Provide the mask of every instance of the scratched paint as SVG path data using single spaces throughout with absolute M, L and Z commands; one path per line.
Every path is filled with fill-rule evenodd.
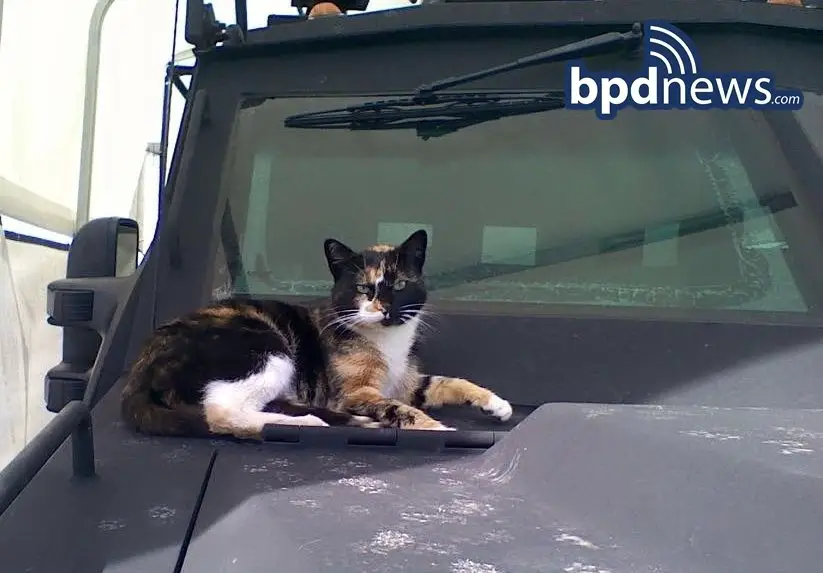
M 384 555 L 388 553 L 408 546 L 414 544 L 414 538 L 410 535 L 406 533 L 392 530 L 381 530 L 375 534 L 368 546 L 370 552 Z
M 440 474 L 444 474 L 446 475 L 454 473 L 454 470 L 446 467 L 437 466 L 437 467 L 432 468 L 432 472 Z
M 468 559 L 460 559 L 460 560 L 453 562 L 450 569 L 451 573 L 502 573 L 502 571 L 492 564 L 486 563 L 481 563 Z
M 149 515 L 152 519 L 163 521 L 166 521 L 172 518 L 176 515 L 176 509 L 163 505 L 152 506 L 148 511 Z
M 588 564 L 584 564 L 580 562 L 573 562 L 572 564 L 562 569 L 567 573 L 612 573 L 611 570 Z
M 360 505 L 348 505 L 344 509 L 348 515 L 355 516 L 365 516 L 370 515 L 371 511 L 370 509 L 364 506 Z
M 614 408 L 604 407 L 593 407 L 586 409 L 584 414 L 587 419 L 591 419 L 603 416 L 611 415 L 616 411 Z
M 813 449 L 809 448 L 807 443 L 794 440 L 767 440 L 762 442 L 763 444 L 780 446 L 779 452 L 783 455 L 805 454 L 814 453 Z
M 187 461 L 191 456 L 191 450 L 189 444 L 182 444 L 179 446 L 160 455 L 161 457 L 166 463 L 181 463 Z
M 589 549 L 597 550 L 599 547 L 593 543 L 578 536 L 565 533 L 561 533 L 561 534 L 554 537 L 555 541 L 566 543 L 577 546 Z
M 122 519 L 109 519 L 99 521 L 97 526 L 99 530 L 107 532 L 116 531 L 122 529 L 126 527 L 126 522 Z
M 269 471 L 268 465 L 262 464 L 247 464 L 243 466 L 243 471 L 250 473 L 264 473 Z
M 509 533 L 504 530 L 492 530 L 483 533 L 481 537 L 484 542 L 491 543 L 506 543 L 514 540 L 514 537 Z
M 288 502 L 292 505 L 299 507 L 303 507 L 311 509 L 316 509 L 320 507 L 319 501 L 312 499 L 304 499 L 302 500 L 291 500 Z
M 459 554 L 459 549 L 457 545 L 452 543 L 432 542 L 417 542 L 413 548 L 414 552 L 419 553 L 426 553 L 441 556 L 451 556 Z
M 400 512 L 399 516 L 402 521 L 424 524 L 437 523 L 441 524 L 454 523 L 465 525 L 471 517 L 487 517 L 496 510 L 488 503 L 466 497 L 456 497 L 446 504 L 433 505 L 422 508 L 414 507 Z
M 365 476 L 350 478 L 342 478 L 336 481 L 338 484 L 345 485 L 358 489 L 360 492 L 368 494 L 381 494 L 386 492 L 389 487 L 387 483 L 381 480 Z
M 790 438 L 802 440 L 805 439 L 810 440 L 819 439 L 823 440 L 823 433 L 810 431 L 797 427 L 787 427 L 777 426 L 774 430 L 784 433 Z
M 711 432 L 703 430 L 689 430 L 687 431 L 681 431 L 680 434 L 686 435 L 692 437 L 698 437 L 716 441 L 742 440 L 741 436 L 723 432 L 721 431 L 713 431 Z

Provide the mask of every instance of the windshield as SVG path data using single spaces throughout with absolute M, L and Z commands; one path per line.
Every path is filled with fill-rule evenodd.
M 414 130 L 364 131 L 288 128 L 283 121 L 291 115 L 350 105 L 399 95 L 372 94 L 362 97 L 263 98 L 248 101 L 238 112 L 225 179 L 228 201 L 215 277 L 215 292 L 281 297 L 325 297 L 332 282 L 322 251 L 323 240 L 332 236 L 354 246 L 400 242 L 413 231 L 424 227 L 431 237 L 427 268 L 432 301 L 440 306 L 494 313 L 539 314 L 561 305 L 680 311 L 702 316 L 716 310 L 781 313 L 789 317 L 817 313 L 823 285 L 814 268 L 821 245 L 819 229 L 796 167 L 766 113 L 746 110 L 622 111 L 614 120 L 600 121 L 593 112 L 562 109 L 490 121 L 430 140 L 419 139 Z M 771 112 L 785 122 L 796 118 L 819 169 L 823 110 L 818 96 L 806 94 L 806 107 L 799 112 Z

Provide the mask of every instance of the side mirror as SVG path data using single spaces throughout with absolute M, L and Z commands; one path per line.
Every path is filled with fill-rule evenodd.
M 129 276 L 136 271 L 138 264 L 139 242 L 139 228 L 136 221 L 129 219 L 121 219 L 117 229 L 116 238 L 116 243 L 115 276 L 120 277 Z
M 137 222 L 131 219 L 115 217 L 93 219 L 78 230 L 72 242 L 68 257 L 66 278 L 93 278 L 129 276 L 137 269 L 139 237 L 139 227 Z
M 118 299 L 112 279 L 130 276 L 136 269 L 138 264 L 139 224 L 132 219 L 109 217 L 91 220 L 77 231 L 68 253 L 66 279 L 51 282 L 47 287 L 48 323 L 63 328 L 62 362 L 47 372 L 45 379 L 45 395 L 47 410 L 58 413 L 68 401 L 83 399 L 89 376 L 100 348 L 102 339 L 97 329 L 113 315 Z

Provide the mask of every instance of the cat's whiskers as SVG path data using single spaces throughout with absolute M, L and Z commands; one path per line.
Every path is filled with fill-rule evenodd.
M 328 329 L 331 328 L 334 333 L 339 333 L 342 329 L 346 327 L 346 325 L 342 323 L 343 322 L 338 320 L 329 323 L 320 331 L 320 335 Z
M 431 314 L 438 314 L 438 304 L 430 299 L 423 303 L 423 310 Z
M 426 319 L 419 314 L 416 315 L 418 326 L 421 331 L 424 331 L 420 334 L 433 334 L 437 332 L 436 327 L 429 322 L 425 320 Z M 414 318 L 414 315 L 403 315 L 404 321 L 405 322 Z
M 330 321 L 329 324 L 342 324 L 357 319 L 357 312 L 351 312 L 353 313 L 340 314 Z
M 409 303 L 399 308 L 401 320 L 404 324 L 410 320 L 416 318 L 420 327 L 423 329 L 426 334 L 433 334 L 437 332 L 437 328 L 426 318 L 436 316 L 426 308 L 429 305 L 426 303 Z
M 426 303 L 409 303 L 401 306 L 399 309 L 402 312 L 409 312 L 426 313 L 428 312 L 426 308 Z
M 358 310 L 354 310 L 346 309 L 348 310 L 335 311 L 336 317 L 327 323 L 320 332 L 321 334 L 330 327 L 334 327 L 334 332 L 338 332 L 342 328 L 350 328 L 357 325 L 360 322 L 357 319 Z
M 335 318 L 339 316 L 353 313 L 358 311 L 356 309 L 352 309 L 342 308 L 332 305 L 324 308 L 323 307 L 322 312 L 326 318 L 332 317 L 336 317 Z

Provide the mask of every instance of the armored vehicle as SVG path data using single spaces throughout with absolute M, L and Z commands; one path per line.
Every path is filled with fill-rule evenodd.
M 195 66 L 170 65 L 168 80 L 187 100 L 176 142 L 165 137 L 158 231 L 138 266 L 136 224 L 128 219 L 94 219 L 73 238 L 66 278 L 49 285 L 48 321 L 64 331 L 64 357 L 45 380 L 46 406 L 58 415 L 0 475 L 0 572 L 193 572 L 712 573 L 775 573 L 819 570 L 823 557 L 823 137 L 823 14 L 815 4 L 720 0 L 440 1 L 370 12 L 366 2 L 333 1 L 342 16 L 308 17 L 312 3 L 297 3 L 298 17 L 271 15 L 265 26 L 250 30 L 245 1 L 237 0 L 235 23 L 221 23 L 203 0 L 187 1 L 185 38 L 195 46 Z M 471 378 L 511 401 L 515 414 L 504 424 L 458 406 L 437 413 L 457 431 L 267 426 L 264 441 L 147 437 L 127 430 L 118 413 L 123 377 L 152 328 L 227 294 L 313 305 L 327 296 L 331 282 L 321 245 L 330 236 L 356 246 L 396 242 L 421 227 L 430 235 L 427 273 L 431 306 L 420 348 L 427 371 Z

